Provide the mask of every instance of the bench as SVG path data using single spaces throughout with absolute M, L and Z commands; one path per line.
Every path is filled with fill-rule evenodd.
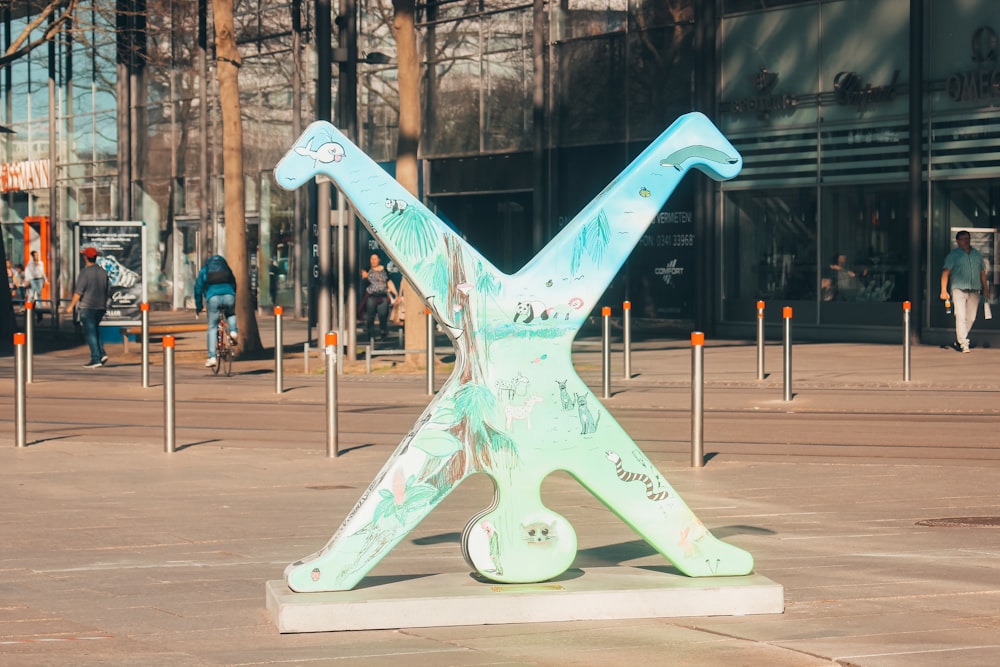
M 181 333 L 203 332 L 207 330 L 207 323 L 193 323 L 191 324 L 153 325 L 148 326 L 148 333 L 150 337 L 156 336 L 171 335 Z M 128 344 L 130 336 L 141 336 L 142 332 L 142 326 L 120 327 L 123 343 L 123 352 L 128 354 Z

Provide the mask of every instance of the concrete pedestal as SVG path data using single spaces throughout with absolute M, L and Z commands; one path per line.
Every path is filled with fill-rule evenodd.
M 467 574 L 440 574 L 393 578 L 367 578 L 355 590 L 323 593 L 296 593 L 289 590 L 282 579 L 266 583 L 266 605 L 280 633 L 290 633 L 547 622 L 558 621 L 783 613 L 784 605 L 783 586 L 757 574 L 737 577 L 693 578 L 661 571 L 622 567 L 570 570 L 556 580 L 534 584 L 495 584 L 478 580 Z

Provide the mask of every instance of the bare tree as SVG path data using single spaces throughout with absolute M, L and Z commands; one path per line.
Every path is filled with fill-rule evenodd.
M 27 55 L 36 48 L 54 39 L 68 22 L 73 21 L 73 13 L 80 0 L 51 0 L 40 9 L 37 15 L 27 23 L 20 34 L 12 40 L 10 45 L 0 58 L 0 68 Z M 31 33 L 44 25 L 44 29 L 41 34 L 31 40 Z
M 234 0 L 213 0 L 214 25 L 216 38 L 217 68 L 223 135 L 224 206 L 226 226 L 226 257 L 236 277 L 237 285 L 236 304 L 241 350 L 246 353 L 254 353 L 262 349 L 250 285 L 250 281 L 245 214 L 242 124 L 238 77 L 241 61 L 235 40 L 233 10 Z

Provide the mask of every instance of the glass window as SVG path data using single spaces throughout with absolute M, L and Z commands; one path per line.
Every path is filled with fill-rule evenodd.
M 619 142 L 625 139 L 625 114 L 626 76 L 625 38 L 621 33 L 600 38 L 575 41 L 558 45 L 555 51 L 554 77 L 557 82 L 557 90 L 553 100 L 559 129 L 558 143 L 565 146 Z
M 826 302 L 902 302 L 908 290 L 908 226 L 907 192 L 904 186 L 855 186 L 823 188 L 821 222 L 821 301 Z
M 480 82 L 480 64 L 476 61 L 468 60 L 441 61 L 435 65 L 434 85 L 436 90 L 431 93 L 434 104 L 432 117 L 427 119 L 427 151 L 438 154 L 479 152 L 480 127 L 478 86 L 470 88 L 470 81 Z
M 816 262 L 817 236 L 815 188 L 802 188 L 759 192 L 726 192 L 724 227 L 724 315 L 725 319 L 746 320 L 755 312 L 756 300 L 775 300 L 783 306 L 792 301 L 815 301 L 817 290 Z
M 691 74 L 695 67 L 693 41 L 694 25 L 684 25 L 669 28 L 635 31 L 628 35 L 627 106 L 627 121 L 629 125 L 629 136 L 631 140 L 649 139 L 657 136 L 677 117 L 691 110 L 690 84 Z

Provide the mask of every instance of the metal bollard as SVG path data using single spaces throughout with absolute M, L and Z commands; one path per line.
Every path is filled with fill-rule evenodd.
M 602 397 L 606 399 L 610 398 L 610 323 L 611 307 L 602 307 Z
M 365 345 L 365 356 L 366 374 L 371 374 L 372 370 L 372 345 Z
M 434 347 L 434 330 L 435 322 L 431 310 L 427 308 L 425 309 L 427 321 L 426 323 L 427 329 L 427 383 L 426 390 L 428 395 L 434 395 L 435 391 L 434 366 L 435 362 Z
M 784 401 L 792 401 L 792 363 L 791 340 L 791 333 L 792 307 L 783 307 L 784 331 Z
M 326 417 L 327 421 L 326 428 L 327 443 L 326 454 L 328 458 L 334 458 L 338 456 L 337 391 L 337 359 L 338 335 L 333 332 L 328 332 L 325 336 L 326 370 Z
M 307 340 L 303 345 L 304 372 L 307 376 L 309 373 L 309 364 L 310 346 Z
M 275 330 L 275 393 L 279 394 L 283 393 L 283 308 L 280 306 L 274 306 Z
M 757 371 L 756 380 L 765 380 L 764 360 L 765 356 L 764 310 L 766 302 L 759 300 L 757 304 Z
M 15 351 L 15 444 L 18 448 L 26 447 L 26 333 L 14 333 L 13 340 Z
M 692 373 L 691 377 L 692 397 L 691 432 L 691 466 L 699 468 L 704 466 L 704 437 L 703 433 L 704 421 L 704 343 L 705 337 L 703 332 L 693 332 L 691 336 L 692 354 Z
M 911 342 L 910 333 L 911 301 L 904 301 L 903 306 L 904 340 L 904 353 L 903 380 L 907 382 L 911 381 Z
M 150 365 L 149 348 L 149 304 L 145 302 L 140 303 L 141 325 L 141 377 L 142 387 L 147 388 L 150 386 L 149 372 Z
M 632 378 L 631 367 L 631 344 L 632 340 L 631 333 L 631 301 L 623 301 L 623 324 L 624 364 L 624 379 L 628 380 Z
M 175 452 L 176 436 L 176 422 L 174 357 L 175 349 L 175 336 L 165 335 L 162 340 L 164 359 L 164 452 L 169 454 Z
M 34 340 L 34 301 L 29 301 L 25 303 L 25 322 L 26 344 L 26 382 L 29 384 L 33 383 L 33 362 Z

